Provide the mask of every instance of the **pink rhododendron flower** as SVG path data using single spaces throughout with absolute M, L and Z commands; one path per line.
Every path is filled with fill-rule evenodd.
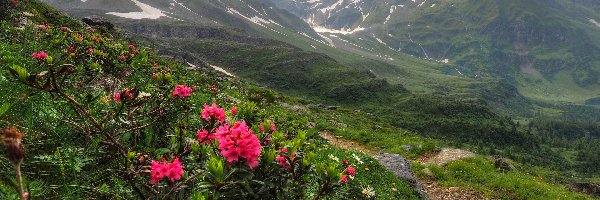
M 233 106 L 230 111 L 233 115 L 237 115 L 237 108 L 234 106 Z
M 284 147 L 281 151 L 284 153 L 288 153 L 288 150 L 285 148 Z
M 137 50 L 134 50 L 134 54 L 139 54 L 139 50 L 135 49 Z
M 210 85 L 209 88 L 210 89 L 214 91 L 215 92 L 219 91 L 218 90 L 218 88 L 214 85 Z
M 179 158 L 175 158 L 175 159 L 172 163 L 168 164 L 169 170 L 167 174 L 166 175 L 173 183 L 175 180 L 179 180 L 183 174 L 184 173 L 182 164 L 179 160 Z
M 217 138 L 219 145 L 218 147 L 221 151 L 221 155 L 226 158 L 228 162 L 235 162 L 240 160 L 240 158 L 244 158 L 249 167 L 252 168 L 259 166 L 258 159 L 261 152 L 261 146 L 257 136 L 253 134 L 251 129 L 247 126 L 245 122 L 241 122 L 237 121 L 232 128 L 228 125 L 224 125 L 220 127 L 216 130 Z
M 64 26 L 60 28 L 60 30 L 65 32 L 68 31 L 68 27 L 64 27 Z
M 271 125 L 270 130 L 273 132 L 277 130 L 275 124 L 271 121 L 269 120 Z
M 347 167 L 344 171 L 346 173 L 351 176 L 355 176 L 355 172 L 356 172 L 355 168 L 351 167 Z
M 153 184 L 157 184 L 159 180 L 165 177 L 164 168 L 165 168 L 162 164 L 157 161 L 152 161 L 151 164 L 151 178 L 150 183 Z
M 184 173 L 182 164 L 179 160 L 179 158 L 175 158 L 175 160 L 171 163 L 167 163 L 164 158 L 163 158 L 162 162 L 154 161 L 151 162 L 151 178 L 150 183 L 153 184 L 158 184 L 158 181 L 163 178 L 168 178 L 173 182 L 180 179 L 183 174 Z
M 120 102 L 121 100 L 121 94 L 119 93 L 115 93 L 114 96 L 114 101 L 116 102 Z
M 212 106 L 209 106 L 205 104 L 204 107 L 203 111 L 201 113 L 202 118 L 206 121 L 210 121 L 212 119 L 219 121 L 220 123 L 224 123 L 225 121 L 225 113 L 224 109 L 220 108 L 215 104 L 212 104 Z
M 119 101 L 124 100 L 133 99 L 134 98 L 134 94 L 131 92 L 133 91 L 128 88 L 126 88 L 124 92 L 120 93 L 118 93 L 118 92 L 114 94 L 114 98 L 115 102 L 121 102 Z
M 175 88 L 172 93 L 173 96 L 178 97 L 183 99 L 184 98 L 191 96 L 191 88 L 188 87 L 184 85 L 176 85 Z
M 264 125 L 261 124 L 259 127 L 260 131 L 263 132 L 264 132 Z
M 95 51 L 94 50 L 93 48 L 88 48 L 88 53 L 91 54 Z
M 38 60 L 38 61 L 42 61 L 46 59 L 47 57 L 47 56 L 46 52 L 42 51 L 40 52 L 33 52 L 32 54 L 32 58 Z
M 156 79 L 157 77 L 158 79 L 158 74 L 154 73 L 153 72 L 152 77 Z
M 283 156 L 278 156 L 274 159 L 284 168 L 289 169 L 291 168 L 291 166 L 287 161 L 287 159 Z
M 204 130 L 198 130 L 197 133 L 197 138 L 198 142 L 206 144 L 210 144 L 212 139 L 216 138 L 215 137 L 215 134 L 209 134 L 208 131 Z
M 132 50 L 136 48 L 135 47 L 133 44 L 131 44 L 127 47 Z
M 348 181 L 348 179 L 346 175 L 343 175 L 340 180 L 341 183 L 347 183 Z
M 127 58 L 123 55 L 119 56 L 119 59 L 123 61 L 127 60 L 125 59 Z

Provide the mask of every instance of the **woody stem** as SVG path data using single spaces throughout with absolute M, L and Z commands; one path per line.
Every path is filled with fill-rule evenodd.
M 17 163 L 16 165 L 15 163 L 15 167 L 17 182 L 19 195 L 22 200 L 27 199 L 25 195 L 24 197 L 24 190 L 22 182 L 21 165 L 21 163 Z

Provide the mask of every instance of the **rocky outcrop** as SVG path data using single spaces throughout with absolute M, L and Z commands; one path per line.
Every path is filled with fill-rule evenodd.
M 95 28 L 108 31 L 114 30 L 115 26 L 107 19 L 102 17 L 96 16 L 91 16 L 87 17 L 84 17 L 82 20 L 84 23 L 94 28 Z
M 425 189 L 416 176 L 410 166 L 410 161 L 400 155 L 396 154 L 381 153 L 374 156 L 381 164 L 389 170 L 393 172 L 398 178 L 405 180 L 413 186 L 417 192 L 418 192 L 422 199 L 430 199 Z
M 433 157 L 431 157 L 428 161 L 428 163 L 435 164 L 441 166 L 445 165 L 453 161 L 471 157 L 475 156 L 475 154 L 471 152 L 459 149 L 443 148 L 438 154 Z
M 514 170 L 514 168 L 512 164 L 508 160 L 501 157 L 495 157 L 494 160 L 495 168 L 500 171 L 504 172 L 508 172 Z
M 586 194 L 596 197 L 600 197 L 600 184 L 596 183 L 575 183 L 567 185 L 567 188 L 572 191 Z

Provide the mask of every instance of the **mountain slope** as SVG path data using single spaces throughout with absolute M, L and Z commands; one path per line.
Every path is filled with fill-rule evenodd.
M 317 29 L 327 30 L 342 37 L 358 39 L 423 58 L 437 60 L 451 65 L 462 75 L 473 78 L 490 77 L 506 79 L 527 97 L 539 100 L 557 100 L 580 104 L 584 104 L 586 100 L 597 97 L 599 83 L 600 65 L 594 55 L 600 54 L 600 28 L 597 23 L 600 19 L 597 2 L 560 0 L 542 1 L 510 1 L 488 0 L 479 1 L 461 0 L 442 1 L 434 0 L 388 0 L 384 1 L 316 0 L 284 0 L 275 2 L 279 6 L 286 9 L 302 18 Z

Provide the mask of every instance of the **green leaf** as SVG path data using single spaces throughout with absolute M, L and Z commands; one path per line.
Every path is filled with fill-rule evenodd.
M 22 67 L 17 65 L 13 65 L 9 70 L 12 75 L 21 80 L 25 80 L 27 77 L 27 69 L 26 69 Z
M 10 108 L 11 104 L 9 103 L 5 103 L 1 105 L 0 108 L 0 116 L 4 115 Z

